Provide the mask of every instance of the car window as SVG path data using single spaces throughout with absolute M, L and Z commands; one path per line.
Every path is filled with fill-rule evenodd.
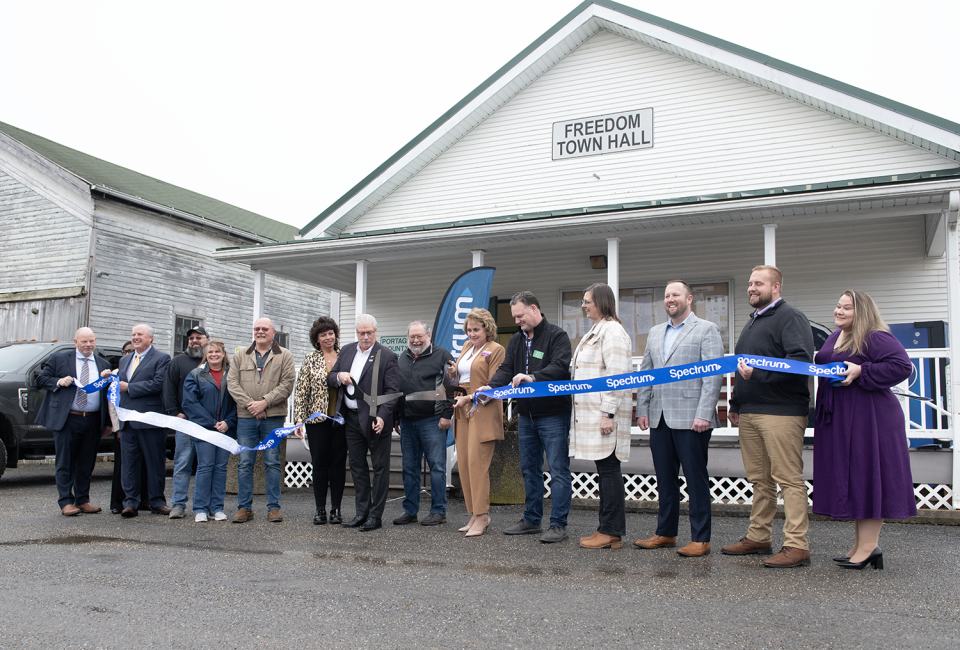
M 42 353 L 48 353 L 53 346 L 53 343 L 34 343 L 26 345 L 13 345 L 0 347 L 0 372 L 15 372 L 20 370 L 35 359 Z

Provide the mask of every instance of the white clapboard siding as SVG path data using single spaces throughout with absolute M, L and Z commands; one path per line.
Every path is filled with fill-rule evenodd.
M 82 285 L 85 281 L 87 260 L 89 252 L 89 227 L 45 197 L 0 170 L 0 259 L 7 273 L 0 273 L 0 293 L 27 291 Z
M 740 80 L 603 30 L 574 51 L 346 229 L 355 232 L 464 219 L 761 188 L 958 167 L 956 162 Z M 654 107 L 654 148 L 556 161 L 551 160 L 552 122 L 645 108 Z

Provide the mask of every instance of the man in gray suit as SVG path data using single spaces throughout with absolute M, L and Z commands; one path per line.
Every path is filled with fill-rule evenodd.
M 634 542 L 641 550 L 675 546 L 679 522 L 679 468 L 683 468 L 690 500 L 689 513 L 692 541 L 676 552 L 682 556 L 697 557 L 710 553 L 711 519 L 709 477 L 707 469 L 708 447 L 712 429 L 719 425 L 716 408 L 723 376 L 717 375 L 639 388 L 637 399 L 637 424 L 642 431 L 651 428 L 650 445 L 656 471 L 659 496 L 658 526 L 654 537 Z M 669 282 L 665 290 L 664 306 L 670 321 L 654 326 L 649 333 L 640 371 L 699 362 L 723 356 L 722 338 L 715 323 L 699 319 L 692 311 L 693 299 L 691 287 L 681 279 Z

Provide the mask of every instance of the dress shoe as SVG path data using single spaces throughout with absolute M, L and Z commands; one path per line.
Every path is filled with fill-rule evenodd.
M 722 547 L 721 552 L 728 555 L 767 554 L 772 553 L 772 547 L 770 542 L 763 543 L 754 541 L 745 537 L 740 539 L 738 543 Z
M 832 558 L 832 561 L 838 563 L 845 563 L 850 561 L 850 556 L 843 556 Z M 877 549 L 881 548 L 878 545 Z
M 710 542 L 690 542 L 689 544 L 677 550 L 677 553 L 682 556 L 689 557 L 698 557 L 710 554 Z
M 676 543 L 676 537 L 668 537 L 655 534 L 650 538 L 643 540 L 638 540 L 633 543 L 635 547 L 643 549 L 670 548 L 675 547 Z
M 282 515 L 279 509 L 273 509 L 268 511 L 268 521 L 272 523 L 282 523 L 283 519 Z
M 153 514 L 162 515 L 168 515 L 173 511 L 170 507 L 166 505 L 156 507 L 152 507 L 151 510 Z
M 117 514 L 121 514 L 122 510 L 122 507 L 111 507 L 110 512 L 115 515 Z
M 75 516 L 80 515 L 83 511 L 78 507 L 72 504 L 68 504 L 62 508 L 61 511 L 64 516 Z
M 346 522 L 342 522 L 341 525 L 342 527 L 351 528 L 358 528 L 366 521 L 366 517 L 358 515 L 352 519 Z
M 764 561 L 763 566 L 770 568 L 791 568 L 803 566 L 810 566 L 810 552 L 807 550 L 784 546 L 779 553 L 771 557 Z
M 618 536 L 612 536 L 604 534 L 598 532 L 594 537 L 581 540 L 580 546 L 584 548 L 595 549 L 603 549 L 607 548 L 614 549 L 618 549 L 622 548 L 622 539 Z
M 446 519 L 445 514 L 435 513 L 431 513 L 420 522 L 422 526 L 435 526 L 440 525 L 446 523 Z
M 846 561 L 837 565 L 838 567 L 846 569 L 854 569 L 861 570 L 870 563 L 876 570 L 880 570 L 884 569 L 882 552 L 879 546 L 877 546 L 866 559 L 861 562 Z
M 103 508 L 94 506 L 88 502 L 86 503 L 80 504 L 77 506 L 83 513 L 88 514 L 93 514 L 101 512 Z
M 400 516 L 393 520 L 393 525 L 404 525 L 412 523 L 416 523 L 418 519 L 417 515 L 412 515 L 408 513 L 404 512 L 404 514 Z
M 327 518 L 326 511 L 322 508 L 317 510 L 315 516 L 313 520 L 314 525 L 323 525 L 327 524 Z
M 360 532 L 368 532 L 382 527 L 381 519 L 372 517 L 366 519 L 358 528 Z
M 131 506 L 126 506 L 121 512 L 121 516 L 125 518 L 130 518 L 137 517 L 139 513 L 138 509 Z
M 568 539 L 568 535 L 565 529 L 559 526 L 551 525 L 548 530 L 539 537 L 539 541 L 542 543 L 557 543 Z
M 542 526 L 531 524 L 522 519 L 517 523 L 503 530 L 503 534 L 510 535 L 535 534 L 542 534 Z
M 231 523 L 243 523 L 251 520 L 254 518 L 254 514 L 252 510 L 248 510 L 244 508 L 240 508 L 236 514 L 230 519 Z
M 329 515 L 329 524 L 342 524 L 342 516 L 341 512 L 339 508 L 331 508 Z

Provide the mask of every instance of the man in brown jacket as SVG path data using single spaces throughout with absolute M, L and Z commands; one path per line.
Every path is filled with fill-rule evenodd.
M 275 329 L 270 318 L 261 318 L 254 323 L 254 342 L 247 348 L 236 352 L 227 374 L 228 390 L 236 402 L 238 415 L 237 438 L 240 445 L 254 448 L 275 429 L 283 426 L 287 410 L 287 401 L 294 388 L 296 374 L 293 354 L 274 342 Z M 263 451 L 268 517 L 269 522 L 281 522 L 280 504 L 282 472 L 280 462 L 280 448 L 276 447 Z M 240 523 L 253 519 L 252 503 L 253 489 L 253 469 L 257 451 L 247 451 L 240 454 L 238 466 L 238 512 L 230 521 Z

